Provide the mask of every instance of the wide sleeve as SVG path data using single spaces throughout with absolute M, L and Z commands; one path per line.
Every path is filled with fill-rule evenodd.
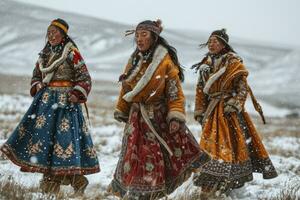
M 36 92 L 37 92 L 36 89 L 36 85 L 40 83 L 42 83 L 42 72 L 40 71 L 38 62 L 37 62 L 33 71 L 33 74 L 31 79 L 31 83 L 30 94 L 31 96 L 35 96 Z
M 196 86 L 195 104 L 194 113 L 194 117 L 197 121 L 197 118 L 203 118 L 205 112 L 207 108 L 208 102 L 207 98 L 203 91 L 203 86 L 199 80 Z M 199 72 L 199 79 L 201 78 Z
M 226 104 L 231 106 L 235 108 L 238 112 L 242 111 L 243 108 L 246 101 L 247 95 L 248 93 L 246 76 L 241 76 L 237 78 L 233 81 L 233 87 L 235 92 L 234 96 L 227 101 Z
M 167 104 L 168 110 L 167 121 L 169 122 L 174 119 L 184 122 L 185 122 L 186 118 L 185 113 L 185 99 L 182 88 L 178 73 L 179 73 L 178 67 L 171 62 L 170 62 L 167 67 L 166 76 L 166 82 L 165 95 L 167 98 Z
M 68 62 L 74 67 L 75 73 L 75 77 L 73 81 L 74 85 L 73 89 L 70 93 L 75 95 L 78 99 L 79 103 L 83 103 L 87 101 L 87 98 L 90 92 L 92 84 L 91 79 L 91 77 L 89 73 L 86 65 L 78 49 L 75 48 L 70 51 L 68 58 Z
M 125 118 L 129 116 L 129 114 L 131 103 L 130 103 L 126 101 L 122 98 L 130 89 L 130 87 L 126 82 L 126 80 L 120 80 L 122 84 L 121 87 L 118 98 L 115 108 L 115 114 L 117 114 L 117 115 Z M 131 66 L 131 59 L 129 59 L 128 63 L 125 68 L 123 76 L 125 74 Z

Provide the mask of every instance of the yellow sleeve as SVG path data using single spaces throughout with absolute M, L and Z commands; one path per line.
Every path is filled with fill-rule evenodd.
M 207 108 L 207 103 L 208 105 L 207 99 L 203 91 L 203 87 L 198 83 L 196 87 L 195 105 L 194 112 L 194 118 L 196 119 L 198 117 L 202 118 L 203 117 L 205 112 Z
M 127 102 L 122 98 L 125 93 L 124 87 L 124 83 L 123 83 L 120 91 L 119 94 L 118 100 L 116 106 L 116 111 L 120 112 L 124 115 L 127 116 L 129 115 L 130 107 L 130 103 Z
M 166 82 L 165 94 L 167 98 L 168 109 L 168 113 L 167 120 L 168 122 L 174 118 L 180 121 L 185 122 L 185 99 L 181 85 L 181 81 L 180 81 L 178 73 L 179 73 L 178 67 L 171 62 L 167 65 Z
M 235 94 L 228 100 L 225 104 L 235 108 L 238 112 L 241 112 L 242 111 L 245 104 L 248 92 L 247 75 L 249 73 L 244 73 L 236 76 L 232 81 L 232 90 L 233 88 Z M 241 61 L 238 57 L 230 57 L 229 60 L 229 68 L 232 68 L 240 70 L 246 70 L 245 67 Z
M 122 97 L 123 97 L 128 89 L 129 86 L 126 83 L 126 81 L 122 81 L 122 85 L 120 90 L 119 95 L 116 106 L 115 111 L 115 112 L 119 112 L 119 114 L 124 116 L 128 116 L 129 114 L 131 103 L 126 102 Z M 127 63 L 126 67 L 124 71 L 124 74 L 126 74 L 131 66 L 131 59 L 129 59 L 128 64 Z

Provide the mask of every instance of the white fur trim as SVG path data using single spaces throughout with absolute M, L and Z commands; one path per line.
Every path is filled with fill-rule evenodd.
M 77 90 L 82 93 L 85 97 L 86 99 L 88 95 L 87 96 L 87 91 L 82 87 L 78 85 L 77 85 L 72 89 Z
M 70 42 L 68 42 L 65 46 L 62 54 L 61 57 L 54 61 L 50 66 L 45 68 L 42 64 L 41 61 L 41 59 L 38 59 L 39 64 L 40 68 L 40 71 L 43 73 L 47 73 L 52 71 L 58 66 L 62 64 L 66 59 L 69 53 L 70 48 L 74 45 Z
M 215 81 L 219 79 L 222 74 L 226 71 L 226 67 L 222 67 L 222 68 L 210 77 L 205 85 L 204 89 L 203 90 L 204 93 L 208 94 L 210 88 Z
M 201 71 L 206 71 L 210 69 L 210 66 L 206 64 L 202 64 L 199 69 Z
M 152 61 L 148 67 L 147 68 L 144 75 L 141 78 L 133 89 L 133 90 L 127 93 L 122 97 L 125 101 L 130 102 L 131 102 L 134 97 L 140 92 L 144 89 L 144 87 L 148 84 L 157 68 L 167 54 L 168 52 L 168 50 L 164 47 L 160 45 L 159 45 L 155 51 L 153 57 Z
M 186 117 L 185 114 L 182 113 L 178 111 L 169 111 L 168 115 L 167 116 L 167 120 L 168 124 L 172 119 L 178 119 L 180 121 L 184 122 L 186 121 Z
M 54 72 L 50 72 L 52 73 L 47 73 L 43 80 L 43 84 L 44 83 L 48 84 L 52 79 L 54 74 Z

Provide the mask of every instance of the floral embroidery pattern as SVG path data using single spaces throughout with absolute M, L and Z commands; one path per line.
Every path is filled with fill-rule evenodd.
M 149 172 L 153 171 L 154 167 L 154 165 L 152 163 L 148 162 L 146 164 L 146 170 Z
M 93 159 L 97 158 L 97 153 L 95 148 L 93 147 L 88 147 L 86 150 L 86 155 Z
M 34 145 L 31 138 L 27 146 L 29 155 L 33 155 L 38 153 L 41 152 L 42 152 L 41 147 L 42 147 L 42 143 L 39 139 Z
M 71 157 L 74 153 L 74 151 L 72 141 L 64 151 L 63 147 L 58 143 L 57 142 L 54 146 L 54 153 L 57 157 L 62 159 L 64 160 Z
M 61 105 L 65 105 L 67 102 L 67 97 L 65 93 L 61 94 L 60 94 L 58 98 L 59 103 L 58 101 L 58 103 Z
M 25 136 L 26 130 L 24 126 L 22 125 L 20 125 L 18 129 L 18 131 L 20 139 L 21 139 Z
M 59 127 L 60 127 L 60 131 L 65 132 L 67 132 L 68 131 L 70 127 L 69 122 L 69 120 L 65 118 L 63 118 Z
M 41 115 L 37 117 L 35 125 L 36 128 L 40 129 L 44 126 L 46 121 L 46 117 L 43 115 Z
M 168 92 L 169 99 L 170 101 L 174 101 L 174 100 L 178 99 L 178 89 L 176 84 L 176 80 L 172 79 L 167 83 L 169 83 Z
M 153 142 L 154 142 L 156 137 L 155 136 L 152 132 L 146 132 L 146 135 L 147 139 Z
M 182 150 L 179 148 L 175 148 L 175 152 L 174 153 L 175 157 L 180 158 L 182 155 Z
M 42 102 L 46 104 L 48 102 L 49 98 L 49 93 L 47 92 L 45 92 L 42 97 Z
M 128 173 L 130 171 L 131 167 L 129 162 L 127 162 L 129 161 L 125 162 L 123 169 L 124 169 L 124 173 Z
M 86 123 L 84 123 L 82 127 L 82 130 L 85 135 L 89 135 L 89 131 L 88 127 Z

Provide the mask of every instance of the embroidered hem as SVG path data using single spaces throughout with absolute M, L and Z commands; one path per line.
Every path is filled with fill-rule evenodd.
M 33 163 L 26 162 L 19 159 L 17 157 L 11 148 L 6 144 L 4 144 L 0 149 L 6 157 L 12 161 L 15 164 L 21 167 L 20 171 L 26 172 L 30 172 L 34 173 L 36 172 L 46 174 L 44 173 L 55 175 L 72 175 L 76 174 L 81 175 L 86 175 L 95 173 L 100 172 L 100 168 L 99 165 L 92 167 L 87 168 L 74 166 L 60 167 L 51 167 L 47 166 L 37 165 Z

